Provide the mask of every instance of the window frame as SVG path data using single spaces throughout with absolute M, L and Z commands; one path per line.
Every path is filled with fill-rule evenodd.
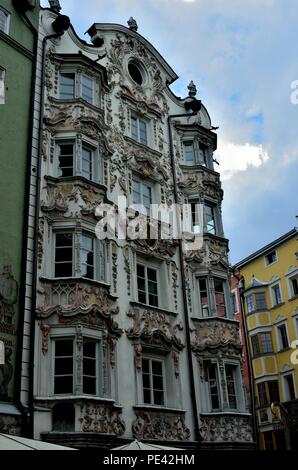
M 165 366 L 165 361 L 161 358 L 156 356 L 146 355 L 146 354 L 142 356 L 142 393 L 143 401 L 144 405 L 155 406 L 166 407 L 167 403 L 166 379 Z M 153 378 L 152 365 L 153 361 L 161 364 L 162 373 L 161 377 L 162 377 L 163 390 L 154 389 Z M 144 376 L 143 367 L 143 362 L 148 360 L 149 364 L 149 376 L 150 386 L 149 391 L 150 389 L 150 403 L 145 402 L 144 395 L 144 383 L 143 374 Z M 154 390 L 161 391 L 163 392 L 163 404 L 157 403 L 154 402 Z
M 0 13 L 3 12 L 4 16 L 6 16 L 5 28 L 2 30 L 0 29 L 1 32 L 5 34 L 9 35 L 10 29 L 10 20 L 11 16 L 10 12 L 7 11 L 4 7 L 0 6 Z
M 283 322 L 277 325 L 276 326 L 277 340 L 278 348 L 278 352 L 282 352 L 290 348 L 289 336 L 287 324 L 286 322 Z M 282 332 L 281 331 L 282 327 L 285 334 L 285 337 L 284 337 Z M 284 340 L 286 337 L 286 347 L 284 344 Z
M 90 228 L 84 227 L 78 231 L 73 226 L 69 227 L 61 227 L 57 224 L 53 229 L 53 250 L 52 275 L 54 279 L 63 279 L 81 277 L 87 280 L 101 282 L 105 282 L 106 276 L 106 272 L 105 265 L 107 260 L 106 253 L 106 247 L 102 240 L 98 240 Z M 57 234 L 72 234 L 72 259 L 71 263 L 72 267 L 72 272 L 71 276 L 56 276 L 56 248 L 57 250 L 56 241 Z M 82 239 L 84 236 L 92 238 L 94 244 L 93 259 L 93 278 L 83 275 L 82 262 Z M 78 255 L 80 259 L 80 274 L 76 273 L 75 269 Z M 61 260 L 59 264 L 64 263 Z M 79 237 L 79 244 L 77 241 Z
M 75 100 L 79 99 L 83 100 L 87 104 L 93 106 L 99 107 L 100 96 L 97 97 L 96 91 L 99 87 L 97 79 L 83 70 L 79 70 L 79 68 L 73 67 L 66 68 L 62 67 L 59 72 L 58 87 L 58 99 L 66 102 Z M 74 77 L 73 90 L 73 96 L 69 98 L 61 96 L 61 76 L 71 75 Z M 92 101 L 88 100 L 83 97 L 83 92 L 84 86 L 83 81 L 84 77 L 90 80 L 92 84 Z
M 82 355 L 82 365 L 80 378 L 81 380 L 81 390 L 77 392 L 78 378 L 77 361 L 78 353 L 77 336 L 75 332 L 62 334 L 55 334 L 50 336 L 52 356 L 52 372 L 51 377 L 52 384 L 51 388 L 53 397 L 63 397 L 81 395 L 88 397 L 103 396 L 104 394 L 103 384 L 104 380 L 103 373 L 100 367 L 102 360 L 102 338 L 89 333 L 86 330 L 83 334 Z M 72 392 L 55 393 L 55 378 L 57 375 L 55 374 L 56 364 L 55 365 L 56 357 L 56 341 L 69 341 L 71 340 L 73 345 L 72 366 L 73 371 L 72 376 Z M 83 344 L 88 341 L 95 342 L 95 374 L 96 372 L 95 381 L 95 393 L 88 393 L 84 392 L 84 375 L 84 365 Z
M 132 179 L 131 194 L 131 198 L 132 204 L 133 206 L 140 205 L 141 205 L 146 209 L 145 214 L 149 216 L 151 215 L 151 206 L 148 213 L 147 208 L 144 204 L 144 193 L 143 188 L 145 187 L 150 190 L 150 201 L 149 206 L 153 205 L 154 196 L 153 198 L 154 192 L 154 187 L 151 183 L 151 182 L 141 180 L 136 176 L 133 175 Z M 140 197 L 141 201 L 139 202 L 134 202 L 134 192 L 135 194 L 134 188 L 134 184 L 139 184 L 140 186 Z
M 160 287 L 159 289 L 160 283 L 160 268 L 157 266 L 153 266 L 150 264 L 146 264 L 143 262 L 139 260 L 137 260 L 136 265 L 136 270 L 137 292 L 137 296 L 138 302 L 151 307 L 160 308 Z M 156 280 L 157 296 L 156 294 L 157 301 L 157 305 L 150 304 L 149 301 L 148 277 L 148 275 L 147 270 L 150 269 L 156 273 Z M 145 277 L 143 278 L 145 282 L 145 288 L 146 290 L 141 292 L 145 292 L 146 299 L 146 303 L 140 301 L 139 298 L 139 291 L 140 291 L 139 287 L 138 278 L 141 276 L 138 276 L 138 266 L 140 266 L 144 268 L 144 273 Z
M 145 117 L 141 116 L 136 112 L 132 110 L 130 114 L 130 137 L 135 141 L 142 145 L 149 146 L 149 129 L 150 121 Z M 146 138 L 143 142 L 141 136 L 140 123 L 143 123 L 145 126 L 145 134 Z M 136 126 L 133 125 L 133 120 L 137 121 L 136 122 Z M 134 127 L 136 127 L 136 133 L 133 132 Z
M 5 69 L 2 67 L 0 67 L 0 105 L 3 104 L 5 104 L 5 87 L 6 73 L 6 69 Z
M 60 134 L 55 137 L 55 176 L 60 179 L 81 177 L 92 183 L 103 184 L 102 157 L 101 149 L 99 144 L 91 141 L 83 136 L 79 146 L 76 135 L 64 135 Z M 73 156 L 72 175 L 60 175 L 60 165 L 61 147 L 69 145 L 73 145 Z M 91 167 L 92 178 L 88 179 L 83 173 L 83 150 L 85 149 L 91 152 L 91 159 L 92 169 Z
M 274 283 L 271 287 L 270 285 L 271 302 L 272 308 L 281 305 L 283 302 L 282 291 L 280 282 L 276 282 L 278 283 Z M 278 297 L 276 294 L 276 289 L 278 289 L 279 293 L 279 300 L 281 301 L 278 301 Z
M 230 319 L 234 318 L 234 314 L 232 310 L 230 299 L 230 288 L 228 279 L 222 277 L 214 273 L 213 277 L 205 275 L 196 276 L 196 289 L 198 301 L 198 310 L 200 313 L 199 318 L 225 318 Z M 225 316 L 220 316 L 217 314 L 216 303 L 215 290 L 215 286 L 214 281 L 216 280 L 222 282 L 223 288 L 223 294 L 224 298 Z M 203 308 L 201 291 L 202 292 L 200 284 L 203 279 L 205 281 L 207 290 L 208 308 Z M 208 311 L 209 314 L 207 316 L 202 313 L 206 313 Z
M 264 256 L 264 262 L 266 267 L 268 267 L 277 262 L 278 260 L 277 251 L 278 250 L 274 249 L 272 250 L 265 255 Z M 275 259 L 273 261 L 269 262 L 268 260 L 268 256 L 272 254 L 275 253 Z

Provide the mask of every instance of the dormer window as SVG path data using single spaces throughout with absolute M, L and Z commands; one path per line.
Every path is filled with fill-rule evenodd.
M 266 266 L 270 265 L 277 261 L 277 255 L 276 250 L 274 250 L 272 251 L 265 256 L 265 262 Z

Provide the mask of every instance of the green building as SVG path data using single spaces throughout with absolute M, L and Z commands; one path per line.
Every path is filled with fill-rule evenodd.
M 29 187 L 33 113 L 33 93 L 37 44 L 37 33 L 39 18 L 39 0 L 0 0 L 0 396 L 0 433 L 20 434 L 25 431 L 22 427 L 26 422 L 26 413 L 20 404 L 21 385 L 20 381 L 24 326 L 25 288 L 25 255 L 27 248 L 29 193 Z

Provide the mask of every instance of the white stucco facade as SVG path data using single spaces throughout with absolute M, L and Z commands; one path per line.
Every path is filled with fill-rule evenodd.
M 78 447 L 108 447 L 135 438 L 175 444 L 185 447 L 210 446 L 249 447 L 252 443 L 250 416 L 245 406 L 241 370 L 241 345 L 238 323 L 234 320 L 228 293 L 228 242 L 224 236 L 221 217 L 222 192 L 218 173 L 214 170 L 212 157 L 217 141 L 207 110 L 196 100 L 194 87 L 190 84 L 188 96 L 182 100 L 174 96 L 168 87 L 178 76 L 146 39 L 137 32 L 133 21 L 129 28 L 119 25 L 95 24 L 89 29 L 90 44 L 80 40 L 71 27 L 59 38 L 47 40 L 42 138 L 38 257 L 34 372 L 34 436 Z M 94 231 L 101 218 L 95 210 L 102 203 L 118 206 L 119 196 L 126 197 L 129 204 L 136 202 L 163 204 L 196 203 L 204 206 L 204 244 L 199 250 L 185 251 L 178 240 L 98 240 Z M 48 9 L 41 12 L 40 38 L 53 33 L 52 24 L 57 15 Z M 199 110 L 195 116 L 185 103 L 197 102 Z M 172 136 L 172 162 L 169 128 Z M 175 114 L 187 116 L 168 118 Z

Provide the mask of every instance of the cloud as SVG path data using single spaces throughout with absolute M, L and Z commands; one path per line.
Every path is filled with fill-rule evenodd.
M 247 170 L 250 167 L 259 167 L 265 163 L 269 158 L 267 151 L 260 145 L 252 145 L 248 143 L 242 144 L 236 144 L 232 142 L 220 141 L 218 149 L 214 155 L 220 164 L 220 172 L 223 180 L 228 180 L 238 172 Z

